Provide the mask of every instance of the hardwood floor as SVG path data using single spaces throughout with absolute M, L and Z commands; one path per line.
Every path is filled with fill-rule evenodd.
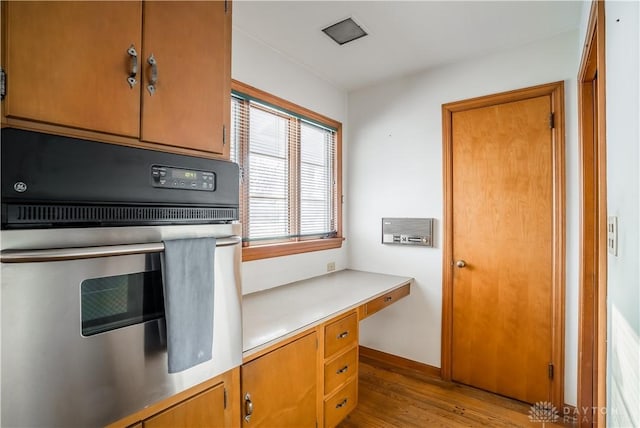
M 557 427 L 575 426 L 571 423 L 563 423 L 562 410 L 558 423 L 533 422 L 529 420 L 530 405 L 463 385 L 448 382 L 416 372 L 404 370 L 361 359 L 359 369 L 359 401 L 356 409 L 337 427 L 341 428 L 432 427 Z

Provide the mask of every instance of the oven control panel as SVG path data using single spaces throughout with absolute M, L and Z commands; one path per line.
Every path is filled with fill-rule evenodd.
M 192 170 L 160 165 L 153 165 L 151 168 L 151 182 L 154 187 L 181 189 L 187 189 L 203 191 L 214 191 L 216 188 L 216 174 L 210 171 Z

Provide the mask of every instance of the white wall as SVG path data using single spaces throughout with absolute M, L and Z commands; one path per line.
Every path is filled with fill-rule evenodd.
M 443 206 L 441 104 L 449 102 L 565 79 L 566 119 L 567 235 L 566 348 L 565 403 L 575 404 L 577 384 L 578 214 L 578 172 L 576 90 L 578 32 L 575 31 L 506 52 L 444 67 L 399 79 L 349 94 L 349 139 L 348 183 L 349 266 L 353 268 L 415 277 L 416 283 L 411 296 L 361 323 L 361 343 L 366 346 L 439 367 L 441 347 L 442 257 L 442 221 Z M 407 248 L 381 245 L 380 240 L 381 217 L 436 217 L 436 248 Z
M 640 427 L 640 222 L 640 124 L 640 68 L 639 64 L 640 48 L 640 3 L 636 1 L 629 2 L 605 1 L 606 107 L 607 183 L 607 205 L 608 215 L 618 217 L 618 256 L 608 256 L 608 345 L 607 402 L 608 425 L 615 427 Z
M 343 135 L 347 134 L 346 115 L 346 94 L 299 65 L 291 61 L 271 48 L 252 38 L 234 28 L 232 36 L 232 78 L 312 110 L 343 123 Z M 248 262 L 243 263 L 243 293 L 245 294 L 326 273 L 327 262 L 335 262 L 338 270 L 347 268 L 347 240 L 341 249 L 329 250 Z M 346 165 L 346 149 L 342 163 Z M 346 203 L 342 211 L 346 218 Z M 346 235 L 348 230 L 345 226 L 342 231 Z M 344 180 L 346 186 L 346 177 L 343 172 Z

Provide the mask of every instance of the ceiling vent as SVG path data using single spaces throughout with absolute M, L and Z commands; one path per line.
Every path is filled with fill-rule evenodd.
M 334 40 L 338 45 L 343 45 L 354 40 L 358 39 L 367 35 L 367 34 L 351 17 L 323 29 L 322 31 Z

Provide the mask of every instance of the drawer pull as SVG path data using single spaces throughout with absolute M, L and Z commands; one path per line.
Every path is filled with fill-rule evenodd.
M 127 51 L 131 59 L 130 73 L 127 79 L 131 89 L 138 83 L 136 79 L 138 71 L 138 61 L 137 52 L 133 44 L 132 44 Z
M 151 70 L 151 75 L 149 79 L 149 83 L 147 87 L 150 95 L 153 96 L 156 91 L 157 84 L 158 80 L 158 68 L 157 61 L 152 52 L 147 62 L 150 66 Z
M 341 374 L 345 373 L 348 369 L 348 365 L 346 365 L 340 369 L 336 371 L 336 374 Z
M 384 298 L 384 302 L 389 302 L 393 300 L 393 297 L 392 296 L 388 296 Z
M 252 416 L 254 409 L 250 394 L 246 392 L 245 399 L 245 416 L 244 418 L 246 422 L 249 422 Z
M 348 330 L 343 332 L 336 336 L 337 339 L 342 339 L 347 337 L 349 334 Z
M 348 399 L 346 398 L 345 398 L 339 403 L 335 405 L 336 409 L 339 409 L 343 407 L 347 404 Z

